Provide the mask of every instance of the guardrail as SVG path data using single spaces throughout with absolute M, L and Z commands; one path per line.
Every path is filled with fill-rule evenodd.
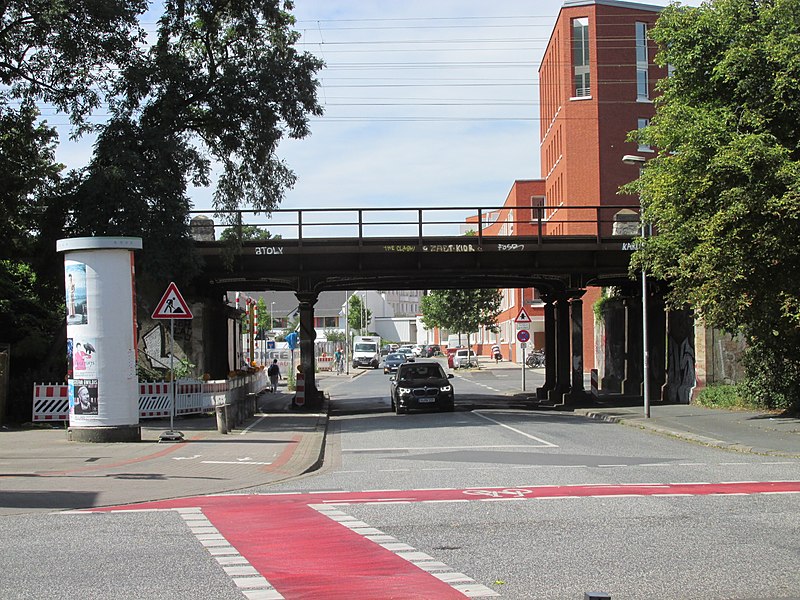
M 268 231 L 270 240 L 298 240 L 320 238 L 368 238 L 372 237 L 413 238 L 472 235 L 481 241 L 485 237 L 526 236 L 539 238 L 554 237 L 594 236 L 598 238 L 611 236 L 634 237 L 639 234 L 639 205 L 611 205 L 567 206 L 556 206 L 445 208 L 358 208 L 277 209 L 267 213 L 253 210 L 220 211 L 209 215 L 209 211 L 189 211 L 193 238 L 198 241 L 216 241 L 232 237 L 244 240 L 263 239 Z
M 181 416 L 211 412 L 219 405 L 233 404 L 247 394 L 262 392 L 267 386 L 267 379 L 265 370 L 253 374 L 226 380 L 207 381 L 186 379 L 176 381 L 175 406 L 175 416 Z M 63 422 L 69 420 L 69 390 L 67 384 L 34 384 L 33 393 L 33 422 Z M 139 382 L 139 419 L 170 417 L 170 382 Z

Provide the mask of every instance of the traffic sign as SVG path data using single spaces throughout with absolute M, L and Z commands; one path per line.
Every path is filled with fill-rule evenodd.
M 532 322 L 530 317 L 527 313 L 523 307 L 519 312 L 519 313 L 515 319 L 515 323 L 530 323 Z
M 524 343 L 529 341 L 530 339 L 530 334 L 528 330 L 526 329 L 522 329 L 517 332 L 517 340 L 520 342 Z
M 168 287 L 158 304 L 152 315 L 152 319 L 192 319 L 193 316 L 186 302 L 180 293 L 175 283 L 171 281 Z

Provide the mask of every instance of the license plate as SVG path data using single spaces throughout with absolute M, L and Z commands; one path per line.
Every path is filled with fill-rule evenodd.
M 426 398 L 422 398 L 418 399 L 418 402 L 421 403 L 434 403 L 436 399 L 435 398 L 427 397 Z

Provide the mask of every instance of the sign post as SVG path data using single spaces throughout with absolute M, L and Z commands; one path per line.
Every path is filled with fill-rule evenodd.
M 515 323 L 517 331 L 516 335 L 522 352 L 521 377 L 521 388 L 523 392 L 526 391 L 526 380 L 525 376 L 526 366 L 526 359 L 525 352 L 527 343 L 530 339 L 530 332 L 531 320 L 524 308 L 522 308 L 515 319 Z
M 174 431 L 175 397 L 174 354 L 174 319 L 193 319 L 192 313 L 174 282 L 171 282 L 158 304 L 152 315 L 152 319 L 170 319 L 170 398 L 171 402 L 170 415 L 170 430 L 160 435 L 159 441 L 183 441 L 183 432 Z

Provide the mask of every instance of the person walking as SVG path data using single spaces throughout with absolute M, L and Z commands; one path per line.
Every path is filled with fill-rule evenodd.
M 273 393 L 277 391 L 278 382 L 281 377 L 277 359 L 273 359 L 273 362 L 268 369 L 267 373 L 269 377 L 270 381 L 270 391 Z
M 497 363 L 502 359 L 502 355 L 498 344 L 494 344 L 492 347 L 491 352 L 492 350 L 492 355 L 496 362 Z
M 337 374 L 342 374 L 343 370 L 343 354 L 341 348 L 337 348 L 334 354 L 335 367 Z

